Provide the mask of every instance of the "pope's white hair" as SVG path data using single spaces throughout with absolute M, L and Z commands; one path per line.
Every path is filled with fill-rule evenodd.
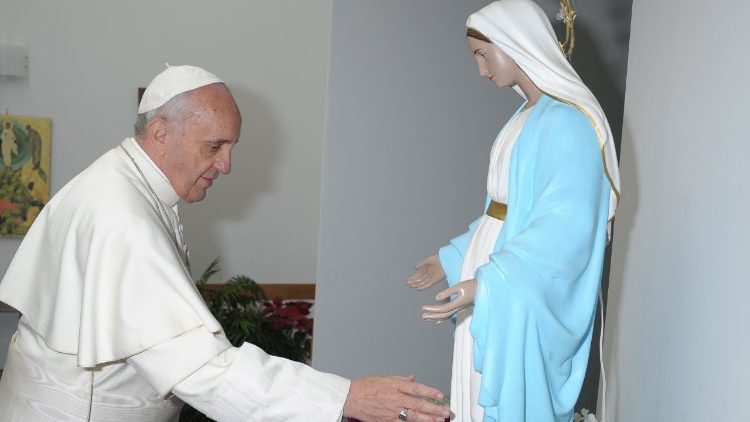
M 166 118 L 179 133 L 182 133 L 182 125 L 186 117 L 194 113 L 194 105 L 190 97 L 190 91 L 186 91 L 175 96 L 161 106 L 153 110 L 144 113 L 138 114 L 134 127 L 134 135 L 135 139 L 142 139 L 146 134 L 148 125 L 152 119 L 159 117 Z M 231 94 L 231 91 L 222 82 L 221 86 Z
M 134 137 L 139 140 L 146 135 L 147 127 L 151 120 L 157 117 L 162 117 L 169 121 L 180 133 L 182 129 L 182 123 L 184 119 L 185 111 L 189 108 L 190 102 L 187 94 L 191 91 L 189 91 L 178 94 L 161 106 L 157 108 L 144 113 L 138 114 L 134 127 Z

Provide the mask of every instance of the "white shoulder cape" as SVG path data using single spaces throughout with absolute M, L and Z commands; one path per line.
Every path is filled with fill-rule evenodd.
M 82 367 L 93 367 L 99 364 L 126 358 L 202 325 L 214 333 L 223 330 L 207 308 L 181 258 L 170 232 L 160 218 L 156 204 L 124 151 L 118 147 L 106 153 L 61 189 L 44 208 L 22 242 L 0 285 L 0 300 L 16 308 L 25 316 L 34 330 L 42 336 L 49 347 L 62 353 L 77 354 L 77 364 Z M 136 157 L 140 167 L 150 163 L 141 163 L 146 155 L 142 153 Z M 134 140 L 128 139 L 122 145 L 135 145 Z

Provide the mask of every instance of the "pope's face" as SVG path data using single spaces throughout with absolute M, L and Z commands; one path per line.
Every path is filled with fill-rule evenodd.
M 195 105 L 190 115 L 183 121 L 181 130 L 172 125 L 165 139 L 165 147 L 160 166 L 178 195 L 187 203 L 200 201 L 205 198 L 207 190 L 220 174 L 228 174 L 231 169 L 231 152 L 240 135 L 241 118 L 235 102 L 227 90 L 216 84 L 197 89 L 191 95 L 191 99 Z
M 467 37 L 469 48 L 476 60 L 479 72 L 482 76 L 487 78 L 494 82 L 498 87 L 505 87 L 514 85 L 518 69 L 516 63 L 498 47 L 494 44 L 485 42 L 472 37 Z

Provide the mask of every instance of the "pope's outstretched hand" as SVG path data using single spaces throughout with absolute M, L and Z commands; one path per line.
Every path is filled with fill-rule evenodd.
M 344 416 L 358 419 L 365 422 L 387 422 L 404 420 L 422 422 L 442 422 L 451 416 L 449 408 L 433 403 L 443 401 L 443 393 L 436 389 L 413 381 L 414 376 L 372 376 L 353 380 L 344 407 Z

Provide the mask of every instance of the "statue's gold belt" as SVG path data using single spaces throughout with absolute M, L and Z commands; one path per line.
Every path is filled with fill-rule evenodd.
M 496 219 L 504 221 L 507 213 L 507 205 L 492 200 L 489 205 L 487 209 L 486 214 Z

